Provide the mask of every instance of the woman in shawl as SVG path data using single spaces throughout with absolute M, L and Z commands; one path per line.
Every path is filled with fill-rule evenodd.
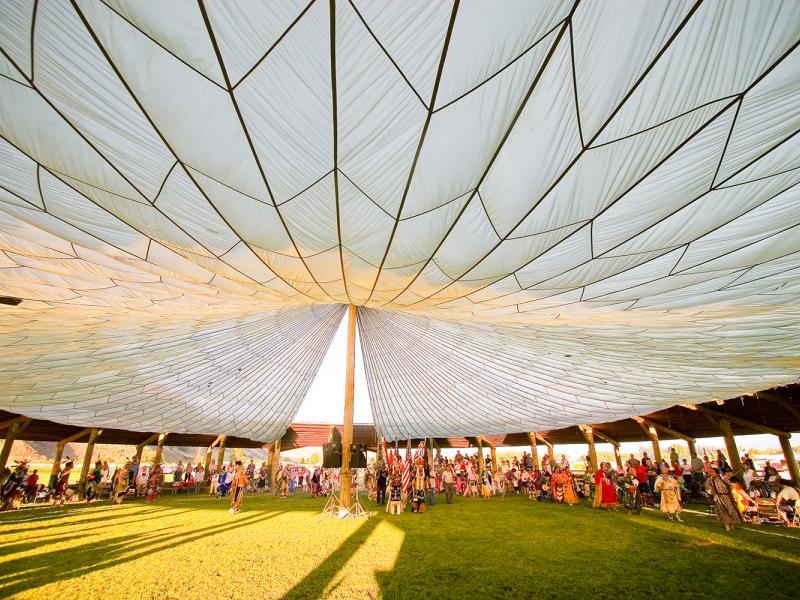
M 683 521 L 680 517 L 681 507 L 680 485 L 677 479 L 671 474 L 669 469 L 666 465 L 662 465 L 661 469 L 661 473 L 655 481 L 655 490 L 660 493 L 661 498 L 660 504 L 661 511 L 668 514 L 670 520 L 675 519 L 678 521 Z
M 742 524 L 742 518 L 740 513 L 732 496 L 732 487 L 728 480 L 719 475 L 719 470 L 715 469 L 711 469 L 708 478 L 705 483 L 705 490 L 713 501 L 717 517 L 727 531 L 732 531 L 736 524 Z
M 641 511 L 641 499 L 639 489 L 639 482 L 634 468 L 629 467 L 626 476 L 621 480 L 622 490 L 622 495 L 623 505 L 628 514 L 634 513 L 638 515 Z
M 600 498 L 599 507 L 609 510 L 617 510 L 618 506 L 618 502 L 616 490 L 615 474 L 610 469 L 610 463 L 604 463 L 604 468 L 599 470 L 600 475 L 600 479 L 596 494 Z

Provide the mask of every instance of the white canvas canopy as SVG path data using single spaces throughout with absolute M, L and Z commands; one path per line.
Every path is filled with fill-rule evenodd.
M 23 299 L 22 305 L 0 308 L 0 409 L 66 423 L 152 431 L 221 433 L 271 441 L 281 435 L 299 407 L 348 303 L 358 305 L 366 373 L 376 426 L 389 437 L 463 435 L 537 430 L 625 417 L 680 403 L 728 397 L 797 379 L 800 358 L 800 2 L 771 0 L 641 2 L 634 0 L 459 2 L 305 1 L 7 0 L 0 9 L 0 294 Z

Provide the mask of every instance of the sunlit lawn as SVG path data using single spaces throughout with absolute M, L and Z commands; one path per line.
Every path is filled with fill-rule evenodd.
M 0 515 L 0 596 L 43 599 L 236 598 L 543 598 L 728 597 L 797 598 L 800 588 L 800 531 L 769 526 L 755 527 L 727 534 L 715 520 L 698 514 L 686 514 L 684 524 L 670 522 L 651 510 L 637 517 L 603 512 L 589 508 L 535 503 L 525 498 L 457 499 L 453 506 L 441 502 L 422 516 L 408 512 L 396 518 L 379 511 L 373 519 L 360 521 L 319 519 L 324 499 L 248 496 L 239 515 L 229 516 L 227 503 L 203 497 L 169 497 L 148 505 L 138 500 L 114 507 L 107 503 L 30 509 Z

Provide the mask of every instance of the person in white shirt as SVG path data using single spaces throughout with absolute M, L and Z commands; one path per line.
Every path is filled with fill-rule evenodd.
M 800 501 L 800 494 L 797 489 L 784 480 L 781 480 L 782 487 L 776 498 L 776 502 L 777 508 L 781 517 L 784 521 L 786 525 L 790 525 L 796 512 L 798 499 Z
M 681 466 L 680 464 L 681 470 L 681 474 L 683 478 L 685 486 L 692 483 L 692 467 L 688 463 L 687 459 L 683 459 Z
M 756 478 L 756 472 L 749 464 L 745 464 L 743 473 L 742 478 L 744 483 L 744 487 L 747 491 L 751 490 L 751 485 L 752 481 Z

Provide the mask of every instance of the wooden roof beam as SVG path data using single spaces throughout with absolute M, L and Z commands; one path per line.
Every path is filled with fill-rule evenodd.
M 0 431 L 1 431 L 11 426 L 16 423 L 23 423 L 26 421 L 32 421 L 28 418 L 23 416 L 19 416 L 5 421 L 0 422 Z
M 65 445 L 69 443 L 73 442 L 83 437 L 91 434 L 94 430 L 94 428 L 86 428 L 82 430 L 57 442 L 59 446 L 60 445 Z
M 136 445 L 137 450 L 138 450 L 145 447 L 145 446 L 150 445 L 156 440 L 159 434 L 158 433 L 154 433 L 143 441 Z
M 494 449 L 495 445 L 484 436 L 480 435 L 476 437 L 476 443 L 479 439 L 481 443 L 486 445 Z
M 695 443 L 695 439 L 683 433 L 645 417 L 640 417 L 645 424 L 649 425 L 662 432 L 675 437 L 691 443 Z
M 710 418 L 712 422 L 716 424 L 716 419 L 724 419 L 728 421 L 750 429 L 773 435 L 780 437 L 790 437 L 792 433 L 758 423 L 749 420 L 700 405 L 685 404 L 681 406 L 698 411 Z
M 598 429 L 596 426 L 592 426 L 592 430 L 595 436 L 614 446 L 618 447 L 621 443 L 607 434 Z

